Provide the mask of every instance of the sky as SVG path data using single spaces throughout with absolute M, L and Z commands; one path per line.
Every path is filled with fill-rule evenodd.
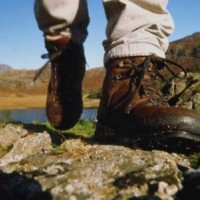
M 15 69 L 36 69 L 42 66 L 46 62 L 39 57 L 46 52 L 43 41 L 43 34 L 38 28 L 34 16 L 33 8 L 34 0 L 1 0 L 0 3 L 0 64 L 6 64 Z M 88 0 L 88 4 L 91 21 L 88 30 L 89 34 L 87 39 L 84 44 L 87 62 L 89 67 L 96 67 L 103 66 L 103 58 L 104 50 L 102 46 L 102 42 L 105 38 L 106 21 L 102 4 L 102 0 Z M 173 41 L 192 34 L 195 32 L 200 32 L 200 0 L 195 0 L 191 1 L 187 0 L 170 0 L 168 4 L 168 8 L 174 18 L 175 30 L 169 38 L 169 41 Z

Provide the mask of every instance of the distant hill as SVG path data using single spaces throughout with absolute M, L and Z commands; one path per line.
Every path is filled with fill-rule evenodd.
M 9 70 L 13 70 L 13 68 L 9 66 L 4 64 L 0 64 L 0 73 L 2 73 Z
M 89 93 L 91 92 L 99 89 L 102 88 L 103 80 L 104 80 L 105 70 L 103 67 L 96 67 L 98 68 L 93 68 L 86 71 L 85 76 L 83 82 L 83 90 L 85 93 Z
M 3 73 L 0 74 L 0 92 L 13 92 L 17 93 L 38 94 L 46 94 L 46 92 L 49 80 L 50 74 L 50 68 L 47 68 L 35 82 L 33 82 L 33 78 L 35 74 L 36 70 L 8 70 Z M 93 91 L 102 87 L 103 78 L 104 78 L 105 71 L 103 67 L 98 67 L 100 68 L 93 68 L 89 70 L 86 71 L 85 76 L 83 82 L 83 92 L 85 93 L 89 93 Z
M 47 68 L 45 72 L 39 78 L 34 84 L 33 82 L 33 78 L 36 70 L 14 70 L 10 67 L 6 65 L 0 65 L 0 91 L 12 92 L 12 91 L 21 93 L 20 92 L 32 94 L 46 94 L 46 91 L 49 80 L 50 74 L 50 68 Z M 172 42 L 170 43 L 169 48 L 167 52 L 167 58 L 172 59 L 172 60 L 181 64 L 189 71 L 200 71 L 200 33 L 194 33 L 194 34 Z M 103 67 L 99 67 L 97 68 L 93 68 L 86 71 L 85 77 L 83 83 L 83 93 L 89 93 L 101 89 L 103 80 L 104 79 L 105 71 Z
M 174 61 L 179 63 L 185 67 L 188 71 L 199 71 L 200 73 L 200 32 L 198 32 L 191 35 L 175 41 L 171 42 L 168 49 L 167 54 L 166 54 L 168 58 L 174 60 Z

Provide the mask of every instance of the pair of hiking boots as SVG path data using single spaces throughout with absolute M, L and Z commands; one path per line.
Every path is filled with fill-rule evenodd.
M 190 110 L 182 108 L 171 107 L 163 95 L 157 82 L 158 78 L 166 80 L 164 75 L 160 71 L 165 68 L 174 76 L 177 75 L 167 65 L 173 65 L 180 70 L 182 70 L 182 74 L 186 75 L 185 70 L 179 65 L 169 60 L 150 55 L 151 56 L 143 56 L 119 58 L 113 59 L 105 65 L 106 73 L 102 90 L 102 95 L 97 115 L 97 123 L 95 133 L 95 137 L 101 140 L 103 139 L 120 142 L 127 141 L 133 144 L 142 143 L 148 146 L 151 141 L 159 143 L 160 141 L 172 138 L 178 141 L 187 141 L 192 146 L 200 144 L 200 116 Z M 54 41 L 53 42 L 47 41 L 46 46 L 49 53 L 49 57 L 51 64 L 51 76 L 47 94 L 46 111 L 48 119 L 52 126 L 61 130 L 68 129 L 75 125 L 81 116 L 83 106 L 82 97 L 82 82 L 85 71 L 85 62 L 84 49 L 82 45 L 76 44 L 69 42 L 67 46 L 62 47 L 62 43 Z

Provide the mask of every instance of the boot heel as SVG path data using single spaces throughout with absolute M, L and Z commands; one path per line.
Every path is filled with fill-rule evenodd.
M 95 133 L 94 137 L 99 140 L 109 140 L 114 139 L 116 135 L 114 130 L 106 126 L 99 123 L 97 123 L 96 126 Z

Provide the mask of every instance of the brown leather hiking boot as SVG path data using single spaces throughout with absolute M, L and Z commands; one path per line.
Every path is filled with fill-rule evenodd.
M 48 119 L 52 126 L 58 129 L 68 129 L 75 125 L 79 119 L 81 115 L 83 106 L 82 99 L 82 81 L 84 76 L 85 70 L 85 61 L 84 50 L 83 45 L 80 45 L 69 42 L 66 47 L 63 47 L 62 41 L 58 40 L 59 41 L 50 41 L 46 42 L 46 47 L 49 53 L 49 59 L 51 63 L 51 76 L 48 87 L 47 95 L 46 108 L 46 112 Z
M 187 109 L 170 107 L 166 99 L 161 92 L 157 80 L 158 78 L 165 79 L 160 72 L 160 69 L 167 68 L 171 74 L 176 75 L 167 64 L 174 65 L 180 69 L 186 74 L 185 70 L 179 65 L 169 60 L 153 56 L 146 57 L 134 57 L 114 59 L 107 64 L 106 69 L 106 74 L 103 86 L 102 95 L 98 111 L 97 118 L 98 122 L 96 127 L 95 136 L 100 139 L 103 137 L 111 138 L 131 136 L 135 141 L 139 141 L 152 139 L 157 139 L 160 137 L 180 137 L 189 139 L 200 142 L 200 116 Z

